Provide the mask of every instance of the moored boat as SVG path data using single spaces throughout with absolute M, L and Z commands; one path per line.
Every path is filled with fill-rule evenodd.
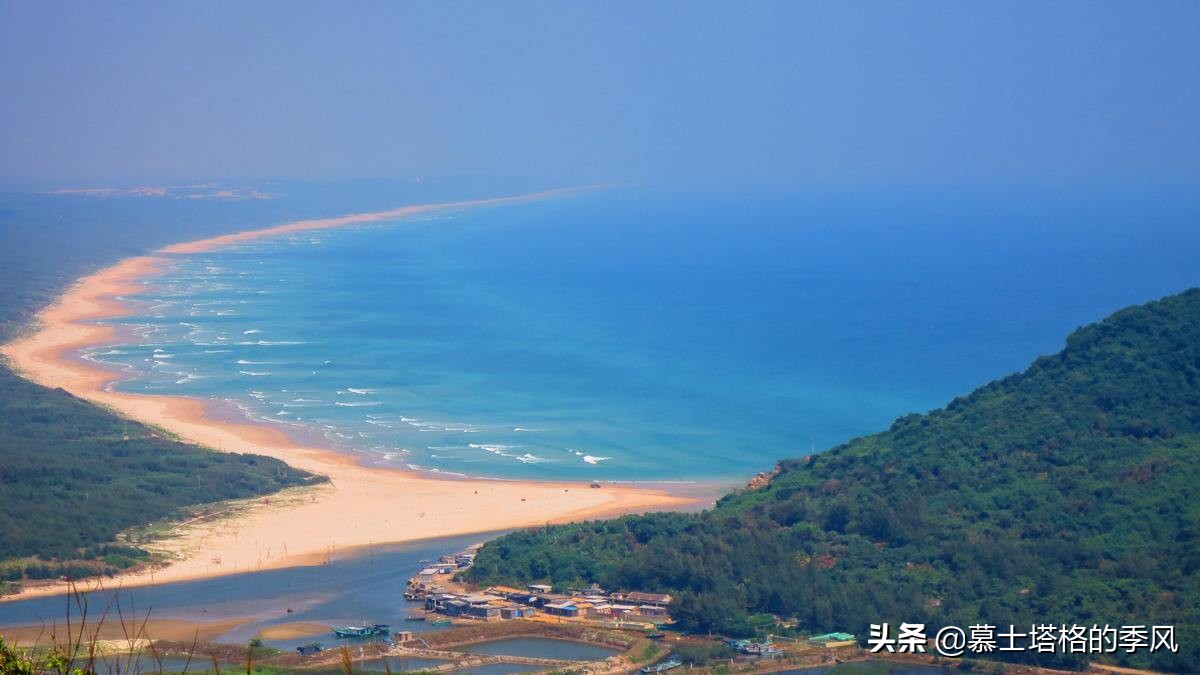
M 348 639 L 385 636 L 390 634 L 390 626 L 387 624 L 364 625 L 360 626 L 345 626 L 333 629 L 334 635 L 338 638 Z

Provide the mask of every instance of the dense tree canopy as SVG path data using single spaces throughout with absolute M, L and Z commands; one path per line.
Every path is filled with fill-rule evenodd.
M 125 421 L 59 390 L 48 390 L 3 372 L 0 381 L 0 485 L 0 570 L 14 578 L 18 569 L 32 576 L 48 576 L 61 571 L 88 570 L 85 565 L 3 564 L 5 560 L 35 556 L 47 560 L 65 561 L 114 555 L 112 551 L 97 547 L 127 528 L 178 515 L 187 507 L 220 500 L 265 494 L 313 480 L 309 474 L 291 468 L 277 460 L 261 456 L 214 452 L 170 440 L 139 424 Z M 134 552 L 124 548 L 120 554 L 127 558 Z
M 469 577 L 478 582 L 550 581 L 558 585 L 597 582 L 606 587 L 674 592 L 674 612 L 685 627 L 736 634 L 750 631 L 749 614 L 765 612 L 798 619 L 812 631 L 847 630 L 865 636 L 868 623 L 914 621 L 932 625 L 1007 624 L 1174 624 L 1181 652 L 1117 654 L 1117 662 L 1177 672 L 1200 672 L 1200 323 L 1200 290 L 1194 290 L 1124 311 L 1072 333 L 1063 352 L 1036 360 L 1026 371 L 992 383 L 929 414 L 903 416 L 887 430 L 802 459 L 786 460 L 767 487 L 730 494 L 702 514 L 657 514 L 514 533 L 484 546 Z M 1042 655 L 1043 664 L 1079 666 L 1084 658 Z

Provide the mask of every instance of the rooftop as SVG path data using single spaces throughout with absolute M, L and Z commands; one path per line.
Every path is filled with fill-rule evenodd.
M 854 635 L 842 632 L 833 632 L 829 633 L 810 637 L 809 640 L 818 642 L 833 641 L 851 641 L 855 639 Z

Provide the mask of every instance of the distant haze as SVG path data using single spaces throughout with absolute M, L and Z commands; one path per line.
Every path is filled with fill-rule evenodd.
M 758 184 L 818 188 L 939 185 L 1098 188 L 1117 185 L 1188 185 L 1200 178 L 1200 2 L 1032 2 L 750 2 L 358 2 L 74 3 L 1 1 L 0 6 L 0 183 L 74 187 L 204 178 L 340 178 L 450 174 L 504 175 L 559 185 L 599 181 L 673 185 Z

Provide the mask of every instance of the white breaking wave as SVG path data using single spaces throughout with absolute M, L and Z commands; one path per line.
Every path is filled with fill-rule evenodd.
M 469 448 L 482 449 L 491 452 L 496 453 L 515 448 L 519 446 L 503 444 L 469 444 Z
M 238 370 L 239 374 L 250 376 L 267 376 L 272 374 L 267 371 L 252 371 Z
M 181 380 L 177 380 L 175 384 L 186 384 L 194 380 L 207 378 L 208 376 L 204 375 L 200 375 L 193 373 L 188 373 Z
M 410 470 L 417 471 L 427 471 L 434 473 L 458 477 L 468 477 L 465 473 L 444 470 L 434 467 L 427 468 L 413 463 L 410 463 L 406 465 Z
M 366 402 L 335 402 L 335 405 L 343 407 L 366 407 L 383 405 L 383 402 L 373 401 Z
M 273 403 L 281 406 L 285 408 L 309 408 L 320 404 L 319 400 L 309 402 L 281 402 Z
M 469 444 L 468 448 L 480 449 L 501 457 L 513 459 L 522 463 L 536 463 L 550 460 L 528 453 L 518 454 L 508 451 L 521 447 L 507 444 Z
M 611 457 L 603 457 L 588 455 L 583 456 L 583 461 L 589 464 L 595 465 L 602 461 L 606 461 L 612 459 Z

